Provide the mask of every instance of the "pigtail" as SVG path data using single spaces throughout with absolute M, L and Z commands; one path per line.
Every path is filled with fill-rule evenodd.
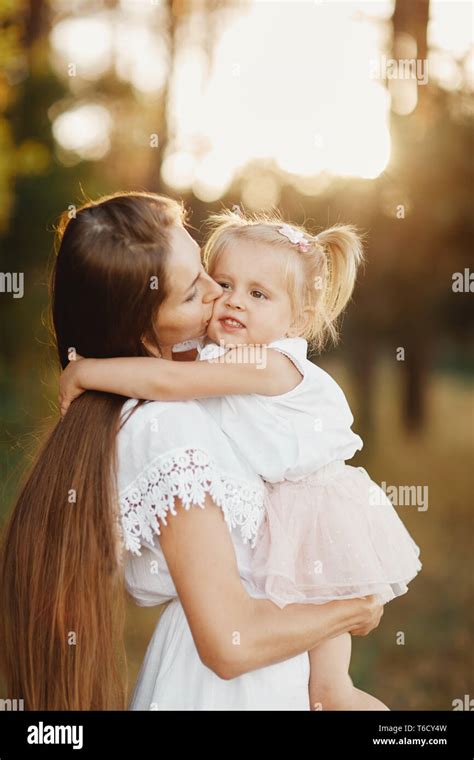
M 322 250 L 324 258 L 323 270 L 315 282 L 315 287 L 321 289 L 321 296 L 318 300 L 317 311 L 317 334 L 313 336 L 318 347 L 320 349 L 328 337 L 336 344 L 339 337 L 337 326 L 337 319 L 341 314 L 352 296 L 356 280 L 358 268 L 364 259 L 362 240 L 355 227 L 348 225 L 335 225 L 317 234 L 315 241 Z

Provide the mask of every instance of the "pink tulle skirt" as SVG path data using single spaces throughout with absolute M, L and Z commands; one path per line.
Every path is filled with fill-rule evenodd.
M 409 534 L 383 490 L 373 482 L 363 468 L 336 461 L 300 481 L 285 481 L 266 485 L 266 514 L 258 535 L 251 568 L 256 588 L 282 608 L 289 603 L 318 603 L 376 594 L 385 603 L 406 592 L 408 583 L 423 567 L 419 559 L 420 550 Z

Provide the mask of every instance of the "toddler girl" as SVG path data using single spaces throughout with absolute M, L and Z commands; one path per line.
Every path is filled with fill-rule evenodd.
M 338 225 L 313 236 L 301 228 L 284 224 L 277 217 L 246 217 L 241 213 L 223 212 L 212 217 L 212 230 L 203 254 L 207 271 L 222 286 L 222 295 L 216 300 L 206 336 L 195 343 L 200 360 L 192 370 L 179 362 L 150 358 L 87 359 L 71 363 L 61 377 L 62 412 L 83 390 L 94 389 L 138 398 L 172 400 L 199 398 L 266 483 L 266 510 L 253 551 L 252 575 L 256 589 L 281 607 L 291 603 L 317 603 L 378 594 L 384 603 L 406 592 L 408 583 L 421 569 L 419 550 L 381 488 L 374 483 L 364 469 L 346 464 L 362 446 L 362 439 L 351 430 L 353 418 L 343 391 L 328 373 L 307 359 L 308 341 L 320 350 L 328 338 L 337 341 L 337 319 L 351 297 L 362 252 L 361 242 L 353 227 Z M 309 653 L 311 665 L 309 691 L 311 709 L 350 710 L 388 710 L 378 699 L 355 688 L 350 677 L 351 635 L 345 634 L 323 642 Z M 190 342 L 175 346 L 176 351 L 188 349 Z

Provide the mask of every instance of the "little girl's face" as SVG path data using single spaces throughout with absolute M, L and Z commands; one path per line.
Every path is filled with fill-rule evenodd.
M 233 344 L 267 344 L 286 335 L 292 323 L 292 312 L 290 298 L 286 288 L 283 270 L 283 257 L 268 244 L 256 244 L 249 241 L 243 241 L 224 250 L 218 258 L 211 274 L 213 278 L 223 289 L 222 295 L 215 300 L 212 317 L 206 333 L 213 341 L 222 345 Z

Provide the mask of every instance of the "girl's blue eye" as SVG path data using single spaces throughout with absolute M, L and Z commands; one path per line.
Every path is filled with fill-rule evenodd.
M 224 289 L 230 286 L 229 285 L 229 284 L 224 282 L 218 282 L 219 285 Z
M 257 290 L 254 290 L 250 292 L 253 294 L 255 294 L 255 293 L 259 294 L 259 296 L 257 300 L 263 300 L 259 297 L 262 296 L 263 299 L 266 299 L 266 296 L 262 292 Z

